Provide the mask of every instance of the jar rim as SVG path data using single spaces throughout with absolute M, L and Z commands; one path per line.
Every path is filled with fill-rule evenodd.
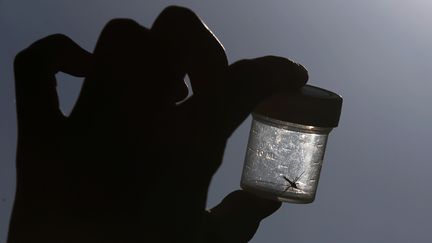
M 300 124 L 283 121 L 258 114 L 254 112 L 252 114 L 253 119 L 259 120 L 259 121 L 269 125 L 274 126 L 285 129 L 297 131 L 306 133 L 321 134 L 329 134 L 330 132 L 333 128 L 331 127 L 322 127 L 307 125 Z

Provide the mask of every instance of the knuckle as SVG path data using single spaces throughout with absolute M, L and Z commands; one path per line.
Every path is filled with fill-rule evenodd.
M 46 59 L 48 55 L 53 52 L 58 52 L 65 46 L 69 45 L 74 42 L 70 38 L 63 34 L 58 33 L 58 34 L 49 35 L 33 43 L 28 47 L 21 51 L 15 56 L 14 63 L 14 67 L 17 68 L 25 67 L 31 65 L 35 65 L 42 60 Z
M 19 69 L 24 66 L 28 63 L 29 57 L 28 51 L 29 50 L 25 49 L 21 51 L 15 56 L 14 62 L 14 66 L 15 70 L 18 69 Z
M 74 42 L 67 36 L 63 34 L 59 33 L 57 33 L 45 37 L 35 42 L 29 47 L 27 48 L 31 54 L 36 54 L 40 52 L 45 52 L 49 49 L 51 49 L 58 50 L 64 46 L 70 45 L 70 44 Z
M 252 59 L 243 59 L 239 60 L 230 65 L 232 69 L 239 70 L 256 70 L 257 66 L 258 66 L 256 62 Z
M 198 29 L 202 28 L 203 24 L 202 20 L 191 10 L 187 8 L 176 6 L 169 6 L 162 11 L 155 22 L 156 25 L 163 26 L 166 28 L 172 29 L 177 32 L 186 27 L 186 30 L 191 28 L 194 29 L 198 28 Z
M 111 20 L 106 24 L 101 33 L 99 37 L 99 43 L 104 43 L 104 45 L 111 43 L 108 45 L 125 45 L 134 41 L 138 38 L 139 40 L 142 36 L 146 36 L 147 29 L 140 25 L 135 21 L 131 19 L 117 18 Z
M 32 65 L 36 64 L 37 56 L 37 52 L 36 52 L 34 47 L 31 46 L 21 51 L 15 56 L 13 65 L 15 70 L 21 70 L 25 68 L 31 67 Z
M 121 18 L 117 18 L 109 21 L 105 26 L 103 32 L 115 33 L 119 33 L 124 32 L 130 30 L 130 28 L 135 28 L 140 26 L 137 22 L 131 19 Z
M 161 12 L 160 16 L 177 17 L 184 18 L 188 18 L 192 17 L 196 18 L 197 17 L 195 13 L 191 10 L 187 8 L 179 6 L 172 5 L 167 7 Z
M 111 19 L 107 24 L 107 26 L 116 27 L 124 27 L 126 25 L 137 25 L 137 22 L 131 19 L 125 18 L 113 18 L 115 19 Z
M 66 42 L 70 42 L 72 40 L 69 37 L 61 33 L 57 33 L 48 36 L 42 39 L 41 41 L 52 42 L 62 42 L 62 43 Z

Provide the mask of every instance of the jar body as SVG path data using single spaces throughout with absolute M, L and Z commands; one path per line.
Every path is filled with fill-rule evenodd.
M 242 176 L 241 183 L 242 188 L 263 197 L 284 202 L 301 203 L 309 203 L 314 200 L 318 183 L 328 136 L 332 128 L 323 128 L 285 122 L 254 114 L 253 118 Z

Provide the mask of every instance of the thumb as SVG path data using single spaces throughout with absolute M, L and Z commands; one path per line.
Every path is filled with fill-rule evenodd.
M 209 235 L 209 237 L 218 238 L 223 242 L 246 242 L 251 239 L 257 230 L 260 222 L 262 220 L 270 215 L 280 208 L 281 203 L 276 201 L 260 198 L 246 191 L 239 190 L 231 193 L 223 199 L 221 203 L 209 211 L 208 219 L 210 228 L 208 232 L 214 235 Z

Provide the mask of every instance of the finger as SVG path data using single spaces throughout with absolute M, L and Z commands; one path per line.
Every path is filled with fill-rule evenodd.
M 105 174 L 124 178 L 124 181 L 135 180 L 134 173 L 139 170 L 144 173 L 139 179 L 143 186 L 142 191 L 147 191 L 156 182 L 164 163 L 159 163 L 166 157 L 160 157 L 158 151 L 165 152 L 162 148 L 154 148 L 158 146 L 148 146 L 148 140 L 156 143 L 164 137 L 160 135 L 161 129 L 150 129 L 161 125 L 157 122 L 155 113 L 163 112 L 167 108 L 175 104 L 172 92 L 174 84 L 178 77 L 171 71 L 166 58 L 160 46 L 148 29 L 129 19 L 116 19 L 110 21 L 104 28 L 99 38 L 93 56 L 94 62 L 90 73 L 84 82 L 80 96 L 69 120 L 79 132 L 78 133 L 87 136 L 82 143 L 98 157 L 91 160 L 92 168 L 104 168 Z M 119 161 L 126 161 L 119 168 Z M 145 157 L 145 161 L 152 161 L 152 163 L 142 163 Z
M 108 121 L 114 123 L 121 120 L 126 121 L 129 115 L 139 115 L 139 111 L 143 111 L 151 108 L 157 109 L 163 99 L 166 95 L 159 92 L 164 90 L 161 83 L 155 78 L 159 70 L 155 70 L 158 60 L 156 55 L 157 51 L 148 29 L 129 19 L 114 19 L 107 23 L 100 35 L 94 51 L 94 62 L 93 69 L 84 82 L 79 98 L 70 117 L 76 121 L 90 121 L 90 123 L 96 123 L 101 120 Z
M 212 232 L 208 236 L 218 237 L 224 240 L 223 242 L 248 242 L 254 235 L 259 225 L 260 221 L 272 214 L 282 206 L 280 202 L 264 199 L 242 190 L 238 190 L 233 192 L 224 198 L 222 202 L 211 210 L 208 219 L 210 222 L 209 226 L 213 229 L 207 229 L 206 232 Z
M 227 59 L 223 47 L 218 40 L 197 15 L 190 10 L 185 8 L 172 6 L 165 9 L 158 17 L 150 30 L 161 40 L 166 43 L 171 55 L 173 66 L 178 66 L 178 72 L 188 73 L 191 82 L 194 95 L 198 95 L 208 90 L 214 89 L 214 86 L 221 83 L 221 75 L 226 71 L 227 65 Z
M 305 85 L 308 79 L 308 75 L 307 71 L 304 67 L 285 58 L 273 56 L 267 56 L 248 60 L 242 60 L 230 65 L 228 75 L 229 85 L 224 94 L 224 105 L 223 114 L 225 125 L 221 128 L 227 131 L 229 136 L 235 129 L 253 110 L 258 104 L 273 94 L 280 92 L 286 92 L 296 90 Z M 289 107 L 287 107 L 287 112 L 289 111 Z
M 56 82 L 55 75 L 59 70 L 74 76 L 85 76 L 90 68 L 91 60 L 91 54 L 80 47 L 68 37 L 60 34 L 56 34 L 44 38 L 36 42 L 18 54 L 15 59 L 14 63 L 16 100 L 19 128 L 21 132 L 35 129 L 34 132 L 39 131 L 43 132 L 45 128 L 49 128 L 59 119 L 63 117 L 59 105 L 56 89 Z
M 181 131 L 189 131 L 188 134 L 183 134 L 178 137 L 198 137 L 202 136 L 202 131 L 207 129 L 202 129 L 202 126 L 212 127 L 214 124 L 210 121 L 215 121 L 213 114 L 221 112 L 214 112 L 221 109 L 221 100 L 222 96 L 220 91 L 225 87 L 225 76 L 228 69 L 227 60 L 223 47 L 217 39 L 197 15 L 188 9 L 179 7 L 167 7 L 159 16 L 153 25 L 151 30 L 158 39 L 164 41 L 169 46 L 173 63 L 177 65 L 181 72 L 187 73 L 190 79 L 193 92 L 193 96 L 187 101 L 181 104 L 177 110 L 180 115 L 175 118 Z

